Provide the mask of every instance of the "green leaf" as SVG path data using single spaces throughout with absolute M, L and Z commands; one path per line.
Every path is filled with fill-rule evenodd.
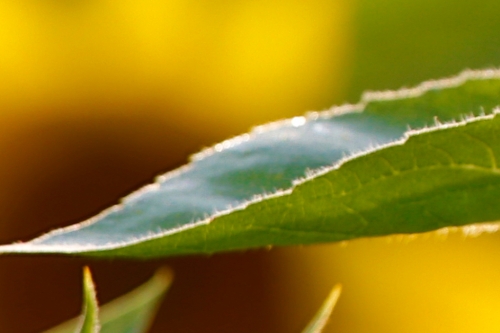
M 500 208 L 496 203 L 500 190 L 500 180 L 496 162 L 500 157 L 500 118 L 493 111 L 500 101 L 500 70 L 463 72 L 455 78 L 426 82 L 416 88 L 387 92 L 366 94 L 361 103 L 266 125 L 244 135 L 221 143 L 194 156 L 191 164 L 158 178 L 156 182 L 125 198 L 121 203 L 82 223 L 54 231 L 28 242 L 0 246 L 0 253 L 60 253 L 96 256 L 151 257 L 196 253 L 209 253 L 274 245 L 287 245 L 339 241 L 362 237 L 423 232 L 451 226 L 461 226 L 473 223 L 496 221 L 500 218 Z
M 166 269 L 160 269 L 151 279 L 139 287 L 123 296 L 108 303 L 100 309 L 101 327 L 100 333 L 146 333 L 152 323 L 155 314 L 165 293 L 168 289 L 172 280 L 172 273 Z M 73 333 L 79 322 L 79 318 L 74 318 L 43 333 Z M 88 272 L 88 282 L 92 283 Z
M 311 321 L 308 325 L 301 333 L 321 333 L 325 327 L 332 312 L 337 302 L 340 295 L 342 289 L 340 284 L 337 284 L 332 290 L 327 298 L 324 302 L 319 310 Z
M 74 332 L 77 333 L 99 333 L 100 331 L 99 312 L 95 288 L 89 268 L 85 266 L 84 270 L 83 281 L 83 288 L 84 292 L 83 297 L 83 309 L 79 324 Z

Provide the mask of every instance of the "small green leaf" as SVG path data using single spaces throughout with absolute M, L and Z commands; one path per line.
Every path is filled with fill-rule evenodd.
M 95 288 L 89 268 L 85 266 L 84 270 L 83 281 L 83 288 L 84 292 L 83 297 L 83 309 L 79 325 L 75 331 L 75 333 L 100 333 L 99 312 Z
M 496 205 L 500 192 L 500 135 L 500 117 L 493 110 L 500 102 L 500 70 L 464 72 L 455 78 L 426 82 L 416 88 L 365 95 L 361 103 L 267 125 L 242 136 L 221 143 L 195 156 L 189 165 L 160 177 L 156 182 L 127 197 L 118 205 L 85 222 L 57 230 L 28 242 L 0 246 L 0 253 L 60 253 L 93 256 L 152 257 L 198 253 L 209 253 L 274 245 L 289 245 L 339 241 L 362 237 L 425 232 L 440 228 L 500 220 L 500 206 Z
M 341 284 L 337 284 L 332 290 L 327 298 L 324 302 L 321 307 L 312 320 L 308 325 L 301 333 L 321 333 L 325 327 L 332 312 L 337 302 L 341 292 Z
M 101 327 L 100 333 L 146 333 L 151 324 L 163 297 L 171 284 L 172 278 L 172 274 L 170 270 L 164 269 L 160 269 L 150 280 L 134 290 L 106 304 L 100 309 Z M 79 322 L 79 318 L 74 318 L 43 333 L 73 333 Z

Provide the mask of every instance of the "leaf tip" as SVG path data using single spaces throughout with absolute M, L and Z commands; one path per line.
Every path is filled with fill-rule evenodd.
M 336 284 L 332 289 L 326 299 L 323 303 L 321 307 L 314 317 L 308 325 L 301 333 L 321 333 L 325 327 L 332 312 L 340 296 L 342 289 L 342 284 Z
M 87 291 L 91 291 L 94 295 L 95 293 L 95 287 L 90 269 L 87 265 L 83 269 L 83 279 L 84 289 Z
M 167 267 L 164 266 L 157 269 L 152 279 L 156 283 L 161 286 L 166 290 L 170 285 L 174 279 L 174 275 L 173 270 Z

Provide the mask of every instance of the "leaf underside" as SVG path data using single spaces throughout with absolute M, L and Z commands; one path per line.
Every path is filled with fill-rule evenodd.
M 54 231 L 28 242 L 0 246 L 0 253 L 52 253 L 94 256 L 151 257 L 236 250 L 274 245 L 290 245 L 340 241 L 363 237 L 424 232 L 446 227 L 500 220 L 500 208 L 496 201 L 500 193 L 500 131 L 500 118 L 494 111 L 500 100 L 500 70 L 465 72 L 454 78 L 423 83 L 416 88 L 390 92 L 366 94 L 359 104 L 339 107 L 325 112 L 310 114 L 256 128 L 252 132 L 221 143 L 194 156 L 189 165 L 159 177 L 156 182 L 123 199 L 121 203 L 82 223 Z
M 155 314 L 163 297 L 168 289 L 172 280 L 172 273 L 166 269 L 160 269 L 150 280 L 132 291 L 106 304 L 99 309 L 100 325 L 100 333 L 145 333 L 149 328 L 153 320 Z M 74 333 L 81 323 L 81 318 L 74 318 L 43 333 Z M 87 302 L 92 299 L 95 299 L 95 290 L 86 288 L 84 308 L 88 308 Z M 89 285 L 92 281 L 87 279 L 91 276 L 87 275 L 85 285 Z M 93 318 L 97 321 L 97 316 Z

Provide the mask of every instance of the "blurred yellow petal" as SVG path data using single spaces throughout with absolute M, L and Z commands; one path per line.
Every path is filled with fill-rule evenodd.
M 301 1 L 201 1 L 179 0 L 114 1 L 65 3 L 32 1 L 27 3 L 0 3 L 0 53 L 0 104 L 3 110 L 33 110 L 56 105 L 69 106 L 88 100 L 110 103 L 114 100 L 150 100 L 159 105 L 157 109 L 179 126 L 191 131 L 198 130 L 233 133 L 245 130 L 251 125 L 304 112 L 320 97 L 328 95 L 330 100 L 342 90 L 337 82 L 346 82 L 343 78 L 349 39 L 349 5 L 325 0 Z M 320 107 L 328 107 L 331 102 L 326 101 Z

